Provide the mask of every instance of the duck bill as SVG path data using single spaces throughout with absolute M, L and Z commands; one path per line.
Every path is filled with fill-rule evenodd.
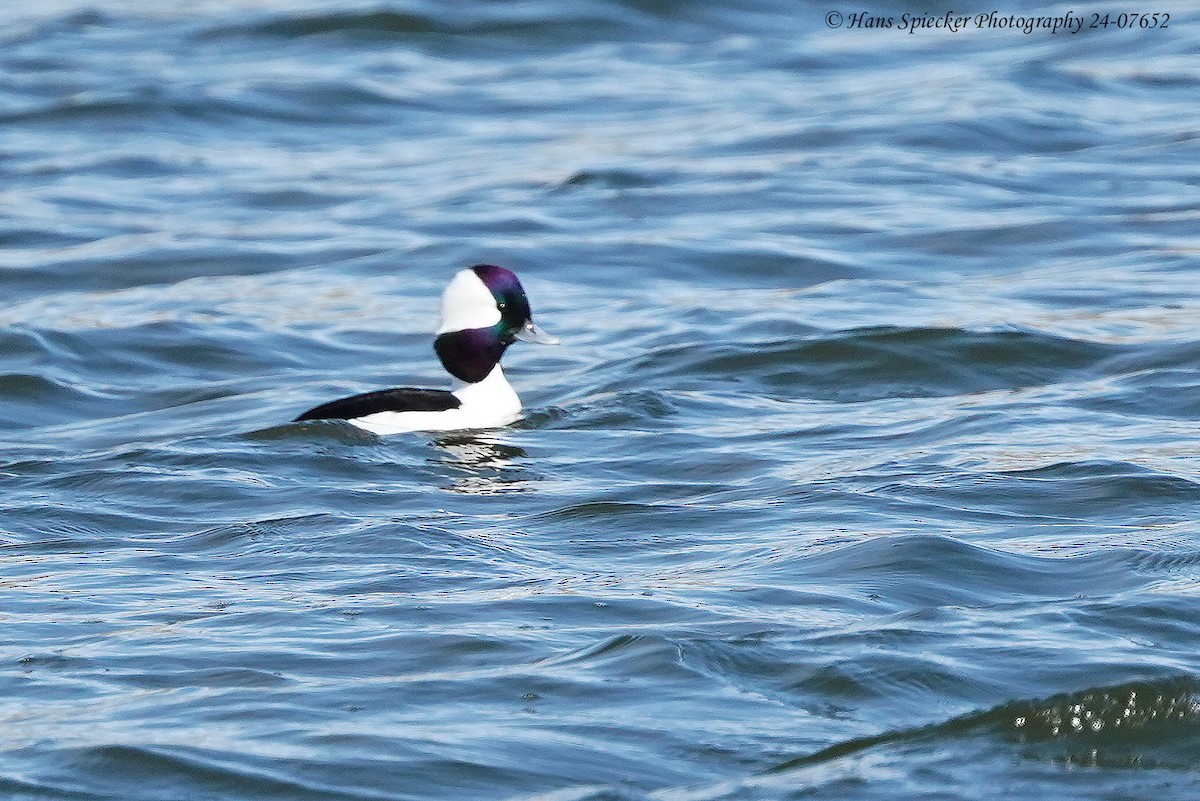
M 541 344 L 556 345 L 561 343 L 558 339 L 548 334 L 534 324 L 531 320 L 527 320 L 515 336 L 519 340 Z

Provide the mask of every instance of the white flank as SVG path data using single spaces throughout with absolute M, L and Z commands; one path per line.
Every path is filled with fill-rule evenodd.
M 520 417 L 521 405 L 520 399 L 506 379 L 500 366 L 496 366 L 482 381 L 462 386 L 453 393 L 461 402 L 460 408 L 435 412 L 381 412 L 350 420 L 352 424 L 379 435 L 385 435 L 415 431 L 429 431 L 499 427 L 509 424 Z

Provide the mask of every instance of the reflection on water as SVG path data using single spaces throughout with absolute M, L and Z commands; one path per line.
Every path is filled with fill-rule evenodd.
M 433 442 L 443 454 L 445 458 L 430 458 L 431 463 L 450 467 L 450 483 L 443 486 L 446 490 L 471 495 L 489 495 L 527 491 L 531 478 L 527 470 L 515 461 L 527 458 L 525 450 L 507 442 L 502 432 L 490 432 L 456 433 L 438 436 Z

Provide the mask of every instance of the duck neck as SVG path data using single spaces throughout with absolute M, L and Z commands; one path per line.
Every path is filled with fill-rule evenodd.
M 477 328 L 443 333 L 437 336 L 434 342 L 434 349 L 444 368 L 456 379 L 468 385 L 484 381 L 498 365 L 508 343 L 501 340 L 492 328 Z

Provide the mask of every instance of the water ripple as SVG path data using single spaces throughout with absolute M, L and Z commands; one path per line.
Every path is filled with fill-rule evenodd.
M 338 6 L 329 0 L 169 3 L 12 0 L 0 39 L 0 622 L 0 795 L 34 799 L 685 799 L 1066 797 L 1192 799 L 1197 715 L 1200 474 L 1196 256 L 1195 11 L 1170 1 L 1170 27 L 1040 33 L 829 28 L 816 6 L 659 0 Z M 432 348 L 440 290 L 456 268 L 483 261 L 515 268 L 558 348 L 511 347 L 504 362 L 527 416 L 505 430 L 378 437 L 341 422 L 288 423 L 321 400 L 388 386 L 446 384 Z

